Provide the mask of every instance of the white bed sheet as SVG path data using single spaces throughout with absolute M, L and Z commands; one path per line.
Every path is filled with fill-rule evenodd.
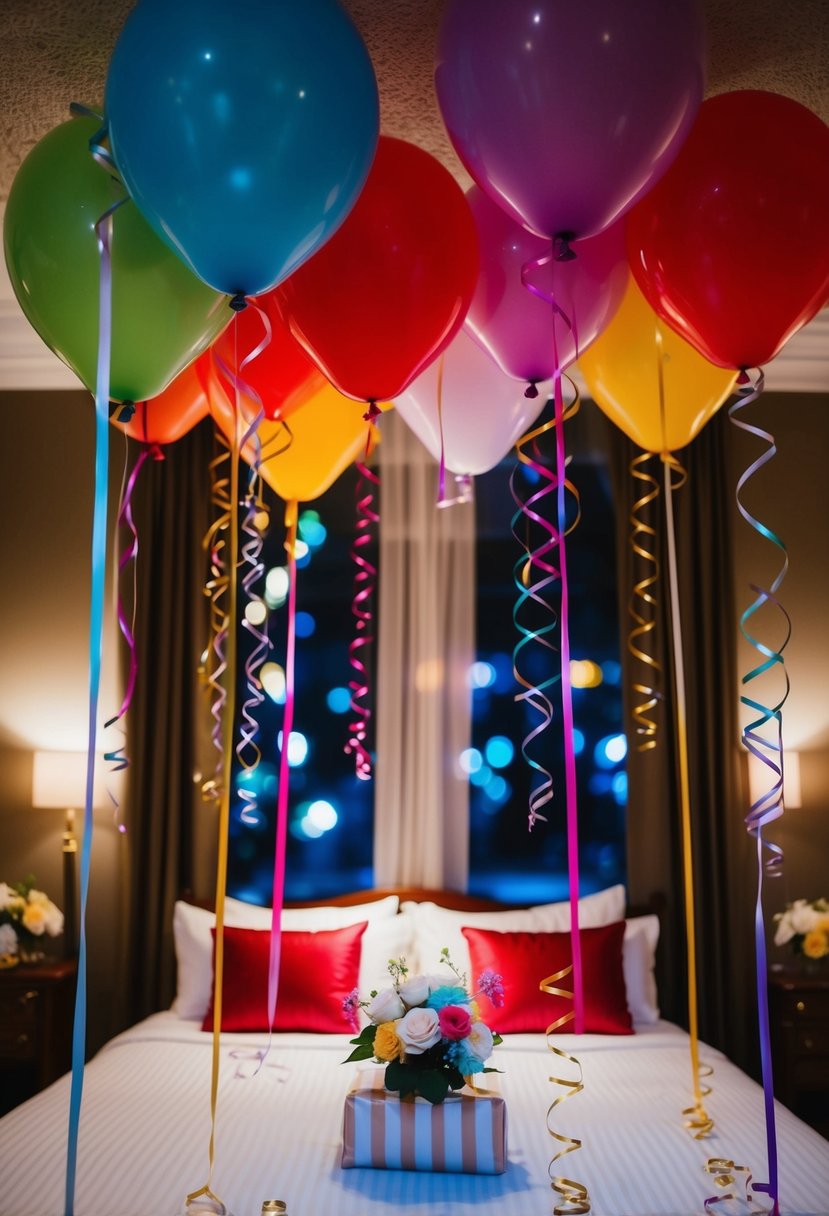
M 542 1216 L 554 1207 L 546 1169 L 554 1147 L 544 1125 L 548 1105 L 561 1090 L 547 1081 L 560 1068 L 537 1035 L 510 1036 L 496 1052 L 508 1111 L 509 1167 L 504 1175 L 492 1177 L 339 1168 L 343 1098 L 354 1076 L 354 1065 L 339 1065 L 349 1050 L 346 1036 L 279 1035 L 264 1068 L 254 1077 L 251 1050 L 264 1042 L 261 1035 L 226 1035 L 223 1044 L 213 1187 L 236 1216 L 258 1216 L 263 1198 L 283 1198 L 292 1216 L 391 1216 Z M 683 1128 L 680 1110 L 688 1101 L 690 1068 L 687 1035 L 664 1021 L 627 1039 L 592 1035 L 557 1040 L 582 1062 L 586 1090 L 558 1108 L 556 1126 L 584 1139 L 583 1149 L 568 1156 L 562 1172 L 587 1184 L 596 1216 L 689 1216 L 703 1211 L 703 1199 L 717 1190 L 702 1169 L 708 1157 L 723 1156 L 750 1167 L 758 1180 L 767 1177 L 762 1090 L 712 1049 L 703 1055 L 715 1068 L 708 1107 L 718 1126 L 712 1139 L 696 1143 Z M 206 1181 L 211 1053 L 209 1036 L 169 1012 L 147 1019 L 109 1043 L 87 1067 L 79 1146 L 75 1216 L 179 1216 L 185 1196 Z M 62 1216 L 69 1081 L 68 1076 L 0 1120 L 0 1213 L 4 1216 Z M 829 1143 L 778 1105 L 781 1208 L 785 1216 L 826 1216 L 829 1211 Z

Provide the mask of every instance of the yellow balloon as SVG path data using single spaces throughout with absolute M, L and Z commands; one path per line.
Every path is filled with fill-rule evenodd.
M 370 451 L 379 440 L 377 428 L 363 420 L 367 405 L 345 397 L 326 381 L 322 388 L 316 385 L 306 401 L 292 411 L 287 421 L 292 439 L 283 423 L 264 419 L 259 423 L 258 433 L 261 445 L 260 475 L 284 501 L 310 501 L 324 493 L 353 461 L 364 455 L 368 441 Z M 210 409 L 215 421 L 227 438 L 231 439 L 234 423 L 234 410 L 215 374 L 211 373 L 208 381 Z M 241 452 L 249 464 L 253 457 L 252 443 Z M 253 413 L 253 402 L 246 408 Z
M 607 328 L 579 358 L 579 365 L 591 397 L 617 426 L 644 450 L 659 453 L 674 451 L 690 443 L 731 393 L 738 373 L 714 366 L 664 323 L 651 308 L 631 277 L 620 307 Z M 662 369 L 662 390 L 660 394 L 660 361 Z

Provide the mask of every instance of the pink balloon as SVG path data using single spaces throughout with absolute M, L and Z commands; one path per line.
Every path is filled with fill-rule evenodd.
M 441 396 L 445 462 L 447 469 L 457 474 L 479 475 L 496 466 L 540 413 L 549 395 L 549 384 L 533 399 L 527 399 L 514 380 L 507 377 L 465 331 L 461 330 L 444 353 Z M 438 383 L 441 362 L 440 358 L 429 366 L 394 403 L 404 421 L 437 460 L 441 450 L 438 410 Z
M 573 260 L 549 263 L 528 275 L 531 281 L 566 314 L 567 321 L 547 303 L 522 284 L 522 267 L 531 260 L 551 254 L 551 242 L 528 232 L 474 185 L 467 194 L 478 232 L 481 254 L 481 266 L 477 288 L 464 325 L 507 375 L 532 383 L 552 377 L 556 367 L 556 352 L 560 370 L 572 364 L 607 326 L 620 304 L 627 284 L 628 270 L 623 222 L 616 223 L 598 236 L 573 244 Z
M 542 236 L 584 238 L 598 234 L 635 202 L 669 167 L 689 131 L 702 100 L 704 88 L 704 43 L 701 4 L 696 0 L 639 0 L 634 4 L 613 0 L 448 0 L 439 32 L 436 78 L 438 101 L 452 142 L 474 181 L 515 219 Z

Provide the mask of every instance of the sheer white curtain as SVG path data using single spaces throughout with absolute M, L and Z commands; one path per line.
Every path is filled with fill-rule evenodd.
M 471 707 L 468 673 L 474 658 L 475 588 L 475 524 L 473 503 L 436 509 L 438 465 L 394 412 L 384 415 L 379 456 L 382 481 L 379 568 L 379 637 L 376 688 L 377 723 L 376 732 L 377 760 L 374 831 L 374 872 L 377 885 L 408 884 L 466 889 L 468 873 L 469 796 L 467 775 L 460 768 L 459 757 L 470 741 Z

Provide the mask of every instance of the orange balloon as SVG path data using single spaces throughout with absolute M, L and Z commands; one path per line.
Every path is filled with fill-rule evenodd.
M 324 386 L 310 393 L 306 400 L 292 412 L 287 426 L 265 418 L 259 423 L 258 434 L 261 446 L 260 475 L 284 501 L 311 501 L 325 492 L 351 463 L 373 449 L 379 438 L 377 428 L 364 420 L 365 405 L 346 398 L 325 381 Z M 228 440 L 232 438 L 235 422 L 235 412 L 215 371 L 211 368 L 208 384 L 210 413 Z M 248 441 L 241 454 L 249 464 L 254 459 L 254 445 Z M 244 413 L 251 418 L 257 412 L 254 403 L 244 399 Z
M 132 438 L 148 444 L 168 444 L 180 439 L 209 413 L 209 404 L 203 377 L 208 365 L 209 353 L 205 353 L 183 370 L 160 395 L 147 401 L 136 403 L 134 412 L 129 421 L 121 422 L 115 416 L 112 423 Z

